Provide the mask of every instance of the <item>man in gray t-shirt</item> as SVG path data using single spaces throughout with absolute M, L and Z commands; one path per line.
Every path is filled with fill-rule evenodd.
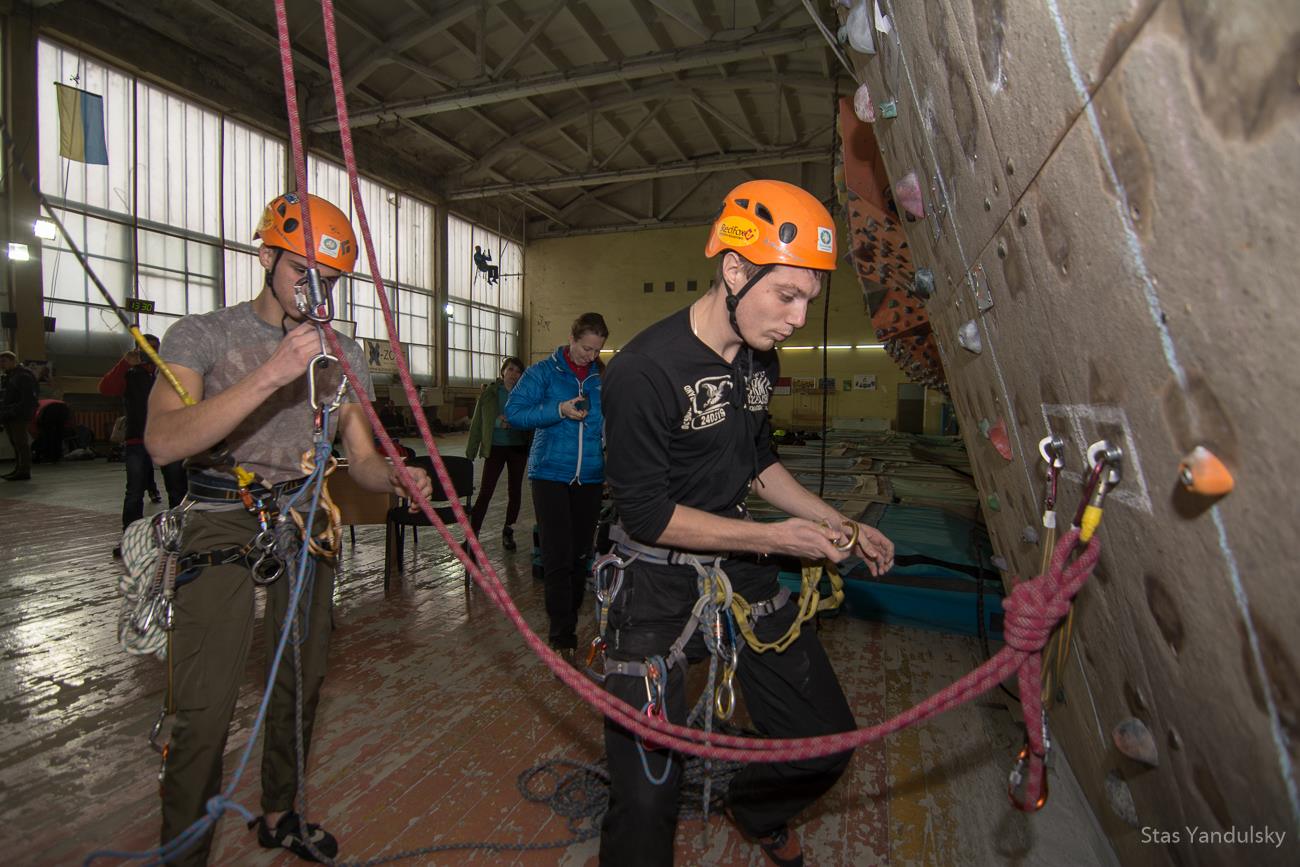
M 161 377 L 151 393 L 145 443 L 156 463 L 201 455 L 223 440 L 236 461 L 273 486 L 303 478 L 302 454 L 311 449 L 314 415 L 309 402 L 307 367 L 320 350 L 320 336 L 299 307 L 307 265 L 302 199 L 291 192 L 270 202 L 257 229 L 260 263 L 267 273 L 263 290 L 253 301 L 180 320 L 165 334 L 161 355 L 197 403 L 187 407 Z M 222 755 L 252 636 L 255 590 L 249 569 L 238 562 L 204 568 L 197 579 L 177 588 L 170 655 L 173 668 L 172 702 L 177 709 L 162 785 L 162 842 L 172 841 L 204 814 L 206 801 L 220 791 Z M 268 709 L 261 775 L 263 815 L 256 821 L 259 844 L 315 860 L 303 837 L 321 854 L 332 859 L 338 853 L 338 840 L 317 825 L 301 822 L 296 812 L 296 689 L 292 654 L 286 654 L 277 673 Z M 297 612 L 303 635 L 300 651 L 304 751 L 309 746 L 332 626 L 333 564 L 317 557 L 310 587 L 305 588 Z M 349 476 L 366 490 L 411 496 L 375 447 L 371 429 L 352 390 L 330 421 L 329 442 L 338 430 L 349 460 Z M 250 543 L 259 530 L 256 518 L 237 503 L 189 510 L 185 520 L 181 554 L 201 554 Z M 322 287 L 329 291 L 340 276 L 353 269 L 358 246 L 348 218 L 332 204 L 311 195 L 307 200 Z M 267 663 L 274 653 L 289 604 L 290 580 L 283 576 L 266 587 Z M 373 397 L 366 360 L 355 341 L 340 336 L 349 364 Z M 328 402 L 336 392 L 341 366 L 333 363 L 317 372 L 318 399 Z M 205 864 L 212 837 L 211 831 L 195 847 L 168 860 L 174 864 Z M 191 470 L 191 496 L 198 481 L 209 485 L 224 481 L 212 471 Z M 411 468 L 418 494 L 429 495 L 432 485 L 422 470 Z M 317 526 L 329 518 L 318 513 Z

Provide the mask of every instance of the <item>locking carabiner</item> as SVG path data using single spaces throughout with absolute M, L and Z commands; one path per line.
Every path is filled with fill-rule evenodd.
M 324 323 L 332 321 L 334 317 L 334 309 L 331 288 L 323 288 L 319 268 L 306 268 L 302 277 L 295 284 L 295 304 L 299 311 L 313 322 Z

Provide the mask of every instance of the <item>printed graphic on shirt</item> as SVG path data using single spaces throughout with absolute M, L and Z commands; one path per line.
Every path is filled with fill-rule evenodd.
M 691 405 L 682 419 L 681 430 L 701 430 L 722 422 L 725 418 L 733 382 L 731 377 L 727 375 L 704 377 L 692 385 L 682 386 Z
M 753 411 L 762 411 L 768 407 L 772 390 L 771 382 L 766 371 L 760 370 L 749 377 L 747 382 L 746 409 Z

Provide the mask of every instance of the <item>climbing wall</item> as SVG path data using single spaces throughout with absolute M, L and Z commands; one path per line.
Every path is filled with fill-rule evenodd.
M 1300 366 L 1292 356 L 1298 325 L 1295 245 L 1300 235 L 1300 5 L 1292 0 L 1156 0 L 871 0 L 875 54 L 848 54 L 876 109 L 873 131 L 894 193 L 913 183 L 918 215 L 898 222 L 910 253 L 909 275 L 931 271 L 935 289 L 923 306 L 964 431 L 995 546 L 1008 565 L 1007 585 L 1039 571 L 1044 468 L 1037 443 L 1050 433 L 1066 442 L 1060 509 L 1067 524 L 1079 497 L 1088 444 L 1105 438 L 1123 450 L 1122 480 L 1106 502 L 1100 566 L 1078 601 L 1072 656 L 1051 726 L 1123 862 L 1135 864 L 1297 864 L 1300 809 L 1294 766 L 1300 730 L 1300 582 L 1291 547 L 1299 514 L 1291 469 L 1300 450 Z M 1286 831 L 1284 844 L 1196 842 L 1187 827 L 1226 832 Z M 1195 464 L 1193 490 L 1180 480 L 1180 462 L 1196 445 L 1208 450 L 1236 482 L 1230 494 L 1215 483 L 1213 461 Z M 917 294 L 882 280 L 886 294 L 904 304 Z

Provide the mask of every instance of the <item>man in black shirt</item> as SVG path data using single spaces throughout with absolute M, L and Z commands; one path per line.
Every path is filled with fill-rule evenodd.
M 647 682 L 637 675 L 640 660 L 669 659 L 699 596 L 695 567 L 665 563 L 664 556 L 691 552 L 707 563 L 718 557 L 735 593 L 771 612 L 755 621 L 753 631 L 762 643 L 785 635 L 798 612 L 781 596 L 773 553 L 832 563 L 858 554 L 876 575 L 892 567 L 893 544 L 875 529 L 850 520 L 801 486 L 780 463 L 770 444 L 769 398 L 779 370 L 775 347 L 804 324 L 807 308 L 835 267 L 834 223 L 825 208 L 809 193 L 782 182 L 762 180 L 744 183 L 728 195 L 706 245 L 706 256 L 719 256 L 713 286 L 697 302 L 641 332 L 610 362 L 606 384 L 607 479 L 612 489 L 629 555 L 639 547 L 643 553 L 627 565 L 608 612 L 606 689 L 636 707 L 646 705 Z M 807 737 L 853 730 L 854 718 L 815 631 L 806 628 L 784 651 L 753 652 L 743 644 L 735 674 L 754 725 L 767 737 Z M 680 763 L 664 752 L 643 748 L 625 728 L 606 721 L 606 745 L 611 777 L 611 800 L 602 829 L 601 864 L 670 864 L 676 820 Z M 727 812 L 777 865 L 802 865 L 802 849 L 787 822 L 828 790 L 847 767 L 850 753 L 796 763 L 747 765 L 733 780 L 726 795 Z M 669 664 L 664 702 L 670 721 L 685 723 L 684 665 Z M 752 485 L 763 498 L 794 517 L 774 524 L 748 521 L 743 502 Z M 684 647 L 688 662 L 708 655 L 698 633 Z

